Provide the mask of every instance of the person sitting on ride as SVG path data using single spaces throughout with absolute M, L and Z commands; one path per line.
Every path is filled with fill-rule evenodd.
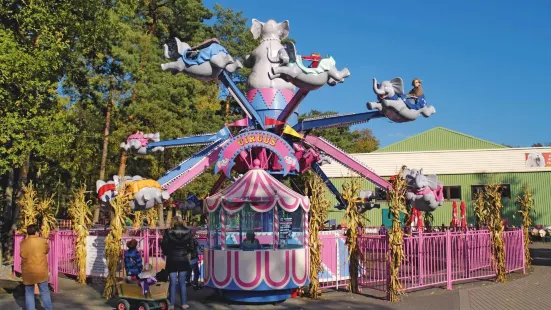
M 311 64 L 307 67 L 312 68 L 317 68 L 322 58 L 320 54 L 316 53 L 313 53 L 309 56 L 301 56 L 302 59 L 311 61 Z
M 422 81 L 418 78 L 414 78 L 412 82 L 413 90 L 412 88 L 408 94 L 407 94 L 405 102 L 408 107 L 408 108 L 417 110 L 420 109 L 426 105 L 426 102 L 424 98 L 424 92 L 422 86 Z
M 244 241 L 243 239 L 242 246 L 243 250 L 253 250 L 260 249 L 261 247 L 258 239 L 255 238 L 255 233 L 252 231 L 248 231 L 246 235 L 246 239 Z

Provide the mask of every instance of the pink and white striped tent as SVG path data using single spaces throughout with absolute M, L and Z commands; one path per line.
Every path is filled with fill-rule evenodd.
M 309 197 L 300 195 L 281 183 L 268 173 L 261 169 L 252 169 L 228 187 L 204 200 L 204 208 L 207 212 L 211 213 L 217 210 L 220 205 L 227 212 L 231 214 L 235 213 L 241 210 L 245 205 L 250 204 L 251 208 L 256 212 L 262 213 L 267 212 L 278 206 L 288 212 L 292 212 L 302 207 L 305 212 L 308 212 L 310 207 Z

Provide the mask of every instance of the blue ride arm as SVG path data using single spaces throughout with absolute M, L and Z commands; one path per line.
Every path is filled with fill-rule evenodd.
M 227 72 L 223 71 L 219 76 L 220 80 L 237 102 L 247 115 L 247 116 L 260 125 L 262 129 L 265 129 L 264 121 L 252 106 L 247 99 L 239 89 L 236 84 L 232 81 Z
M 339 205 L 335 206 L 338 210 L 346 209 L 347 205 L 346 201 L 343 198 L 337 189 L 332 183 L 327 176 L 322 170 L 318 163 L 312 163 L 311 166 L 312 170 L 317 174 L 318 174 L 329 189 L 335 196 L 337 200 L 339 203 Z
M 221 139 L 225 139 L 229 138 L 231 134 L 228 128 L 226 126 L 217 133 L 200 135 L 188 137 L 179 138 L 171 140 L 148 143 L 147 150 L 150 150 L 156 147 L 170 148 L 187 146 L 198 145 L 210 144 Z
M 314 129 L 319 129 L 335 127 L 341 127 L 353 125 L 361 123 L 368 122 L 369 120 L 378 118 L 385 117 L 380 111 L 370 111 L 368 112 L 345 115 L 337 115 L 325 116 L 316 118 L 306 119 L 296 124 L 293 128 L 294 129 L 299 132 L 303 132 L 308 131 Z

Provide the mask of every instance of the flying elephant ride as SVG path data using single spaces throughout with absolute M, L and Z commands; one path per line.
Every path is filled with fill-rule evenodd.
M 436 113 L 436 109 L 434 107 L 427 104 L 424 94 L 416 96 L 405 94 L 404 90 L 404 86 L 402 78 L 399 77 L 391 79 L 390 81 L 383 81 L 379 84 L 376 78 L 373 78 L 373 90 L 377 96 L 378 100 L 377 102 L 367 102 L 367 108 L 371 110 L 376 110 L 381 112 L 389 119 L 397 123 L 415 121 L 420 114 L 427 118 Z
M 360 113 L 319 117 L 298 121 L 297 109 L 308 93 L 326 85 L 335 86 L 344 83 L 351 73 L 347 68 L 339 70 L 333 57 L 323 57 L 319 54 L 300 55 L 294 44 L 281 44 L 289 33 L 289 22 L 263 21 L 252 19 L 252 37 L 260 43 L 243 61 L 235 60 L 216 38 L 194 47 L 175 39 L 176 52 L 165 44 L 164 56 L 172 61 L 162 64 L 161 69 L 175 74 L 182 73 L 199 80 L 219 80 L 243 110 L 244 118 L 226 125 L 217 132 L 160 141 L 158 134 L 121 145 L 139 154 L 179 147 L 202 145 L 202 149 L 173 168 L 158 180 L 162 199 L 188 184 L 212 166 L 219 178 L 203 200 L 190 197 L 181 208 L 197 211 L 201 203 L 208 219 L 209 240 L 204 252 L 204 273 L 206 285 L 220 291 L 227 299 L 243 302 L 276 302 L 290 298 L 292 290 L 308 285 L 309 275 L 308 215 L 310 204 L 308 198 L 293 191 L 281 182 L 310 170 L 320 176 L 336 198 L 339 210 L 349 205 L 324 172 L 322 166 L 337 162 L 386 191 L 391 190 L 391 183 L 378 175 L 370 168 L 322 137 L 312 135 L 312 130 L 353 125 L 384 117 L 394 120 L 415 120 L 413 116 L 404 112 L 402 118 L 396 118 L 399 108 L 392 114 L 387 106 Z M 244 66 L 251 69 L 245 94 L 239 89 L 228 73 L 235 72 Z M 358 194 L 362 202 L 355 204 L 362 213 L 377 207 L 373 191 L 363 190 Z M 224 180 L 230 180 L 232 184 L 221 190 Z M 106 192 L 106 200 L 111 199 L 115 193 Z M 146 194 L 141 197 L 147 209 Z M 395 94 L 404 94 L 393 89 Z

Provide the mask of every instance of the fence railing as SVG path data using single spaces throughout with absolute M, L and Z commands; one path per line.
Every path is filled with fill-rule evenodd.
M 490 232 L 486 230 L 481 231 L 422 233 L 415 233 L 411 235 L 405 235 L 403 243 L 404 259 L 402 260 L 398 275 L 405 291 L 444 285 L 450 290 L 454 282 L 471 280 L 496 276 L 496 271 L 491 257 L 492 247 Z M 362 255 L 360 268 L 359 283 L 363 287 L 384 291 L 388 291 L 389 271 L 389 246 L 386 236 L 370 235 L 360 237 L 359 241 L 360 251 Z M 508 273 L 519 270 L 525 271 L 524 242 L 522 229 L 502 232 L 505 245 L 505 257 L 506 269 Z
M 415 233 L 405 236 L 403 246 L 405 257 L 401 263 L 399 278 L 406 291 L 445 285 L 450 290 L 454 282 L 493 277 L 496 273 L 491 257 L 492 247 L 490 231 L 485 230 L 458 232 Z M 389 275 L 389 245 L 386 235 L 366 234 L 359 237 L 358 243 L 361 253 L 358 279 L 361 287 L 382 291 L 388 291 Z M 319 274 L 320 287 L 324 289 L 344 287 L 350 280 L 348 253 L 345 235 L 340 231 L 320 231 L 320 239 L 323 244 L 321 256 L 322 260 L 322 270 Z M 71 231 L 54 231 L 49 236 L 50 250 L 48 257 L 50 280 L 55 292 L 58 292 L 58 273 L 77 276 L 78 270 L 74 255 L 74 242 L 76 235 Z M 160 246 L 162 241 L 163 231 L 151 229 L 127 230 L 121 242 L 122 256 L 128 239 L 136 239 L 145 264 L 150 262 L 157 273 L 164 267 L 164 260 Z M 521 229 L 503 232 L 505 247 L 506 272 L 511 272 L 519 270 L 525 271 L 524 240 Z M 87 262 L 87 275 L 93 277 L 106 277 L 105 260 L 101 243 L 106 231 L 91 231 L 88 241 L 98 243 L 89 245 L 98 249 L 95 253 L 88 253 Z M 20 243 L 23 239 L 23 235 L 15 235 L 14 268 L 15 272 L 21 272 Z M 206 235 L 198 233 L 198 238 L 203 247 L 206 243 Z M 123 277 L 124 262 L 122 258 L 117 277 Z M 200 277 L 201 282 L 203 273 L 202 255 L 199 255 Z

